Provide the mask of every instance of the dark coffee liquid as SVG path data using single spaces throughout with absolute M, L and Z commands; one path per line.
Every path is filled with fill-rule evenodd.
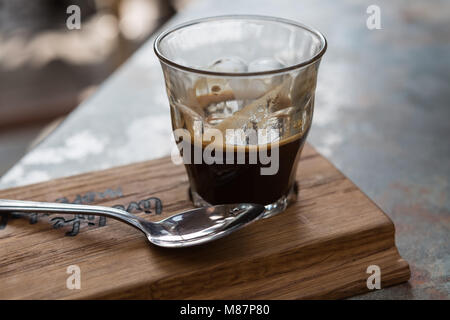
M 236 147 L 234 154 L 234 164 L 225 164 L 225 158 L 222 164 L 207 164 L 203 162 L 200 164 L 185 164 L 189 178 L 192 190 L 197 192 L 202 198 L 211 204 L 244 203 L 256 203 L 266 205 L 275 202 L 288 193 L 295 181 L 295 176 L 297 165 L 307 134 L 302 136 L 297 138 L 289 139 L 278 146 L 279 152 L 278 160 L 279 164 L 278 172 L 273 175 L 261 175 L 261 167 L 270 167 L 270 164 L 264 165 L 260 163 L 259 158 L 256 164 L 249 164 L 250 150 L 248 147 Z M 237 152 L 244 152 L 245 164 L 237 164 Z M 191 142 L 191 155 L 195 153 L 195 148 L 200 148 L 204 151 L 205 145 L 199 146 L 194 146 Z M 268 156 L 270 157 L 272 151 L 269 146 Z

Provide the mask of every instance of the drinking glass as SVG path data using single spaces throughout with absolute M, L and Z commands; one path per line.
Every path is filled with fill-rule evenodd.
M 189 178 L 191 198 L 195 206 L 203 206 L 228 203 L 258 203 L 266 206 L 264 217 L 271 216 L 282 211 L 297 198 L 296 175 L 298 161 L 311 125 L 318 68 L 322 57 L 326 50 L 326 40 L 321 33 L 300 23 L 275 17 L 234 15 L 200 19 L 177 26 L 160 34 L 154 42 L 154 48 L 163 69 L 175 138 Z

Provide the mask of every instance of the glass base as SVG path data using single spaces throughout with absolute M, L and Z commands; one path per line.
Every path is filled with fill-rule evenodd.
M 262 218 L 268 218 L 273 216 L 283 211 L 291 204 L 297 200 L 298 192 L 298 185 L 296 181 L 287 194 L 282 196 L 281 198 L 274 202 L 269 204 L 265 205 L 265 210 L 261 217 Z M 195 207 L 205 207 L 212 205 L 205 200 L 196 192 L 189 188 L 189 196 Z

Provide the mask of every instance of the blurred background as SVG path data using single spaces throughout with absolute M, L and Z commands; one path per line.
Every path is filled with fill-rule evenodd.
M 57 126 L 65 116 L 81 102 L 94 92 L 97 86 L 103 81 L 133 53 L 160 26 L 177 12 L 194 0 L 4 0 L 0 0 L 0 176 L 25 154 L 30 147 L 36 144 Z M 72 32 L 66 26 L 66 20 L 70 15 L 65 10 L 73 3 L 81 8 L 81 18 L 82 28 L 77 32 Z

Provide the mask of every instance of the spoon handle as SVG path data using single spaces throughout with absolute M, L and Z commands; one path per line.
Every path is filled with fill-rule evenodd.
M 141 224 L 141 219 L 123 210 L 101 206 L 81 205 L 77 204 L 55 203 L 38 202 L 30 201 L 12 200 L 0 199 L 0 212 L 12 212 L 35 213 L 55 213 L 72 214 L 91 215 L 102 216 L 112 218 L 128 224 L 138 229 L 146 234 L 146 232 Z

